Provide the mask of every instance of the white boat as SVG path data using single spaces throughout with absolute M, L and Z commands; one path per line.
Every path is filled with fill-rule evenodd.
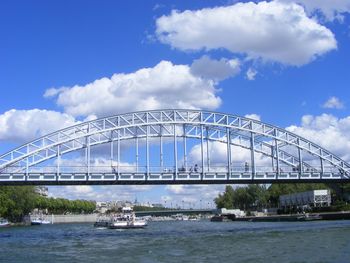
M 32 220 L 31 221 L 31 225 L 40 225 L 47 224 L 51 224 L 51 222 L 42 218 L 36 218 Z
M 108 228 L 113 229 L 126 229 L 143 228 L 147 225 L 147 221 L 142 219 L 137 219 L 131 207 L 123 207 L 121 213 L 120 213 L 114 216 L 112 216 L 111 220 L 108 225 Z
M 1 218 L 0 219 L 0 227 L 6 227 L 10 226 L 10 224 L 8 220 Z
M 94 224 L 94 227 L 101 228 L 107 228 L 111 220 L 108 216 L 99 216 Z

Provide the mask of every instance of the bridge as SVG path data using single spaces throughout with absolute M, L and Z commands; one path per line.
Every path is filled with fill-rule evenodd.
M 137 211 L 136 210 L 135 215 L 140 217 L 143 216 L 168 216 L 182 214 L 190 215 L 195 214 L 215 214 L 218 212 L 217 209 L 173 209 L 171 210 L 164 210 L 144 211 Z
M 350 182 L 350 164 L 317 144 L 279 127 L 256 120 L 229 114 L 197 110 L 170 109 L 136 112 L 107 117 L 85 122 L 48 134 L 1 155 L 0 160 L 0 185 L 18 185 L 129 184 L 237 184 L 286 182 L 290 183 L 309 182 L 318 182 L 333 183 Z

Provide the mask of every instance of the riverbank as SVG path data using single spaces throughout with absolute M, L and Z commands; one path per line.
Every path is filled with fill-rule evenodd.
M 238 217 L 233 220 L 236 221 L 240 221 L 261 222 L 278 222 L 299 221 L 303 221 L 324 220 L 350 220 L 350 211 L 343 211 L 339 212 L 330 212 L 314 213 L 310 213 L 306 215 L 302 214 L 279 215 L 263 216 L 254 216 Z
M 94 214 L 71 214 L 65 215 L 59 214 L 45 215 L 41 215 L 40 218 L 49 221 L 53 224 L 72 223 L 92 223 L 96 222 L 98 214 L 96 213 Z M 29 223 L 34 219 L 38 218 L 38 216 L 36 215 L 31 215 L 27 217 L 26 216 L 25 223 Z

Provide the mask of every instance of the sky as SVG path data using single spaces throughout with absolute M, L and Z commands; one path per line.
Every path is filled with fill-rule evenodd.
M 140 110 L 171 108 L 205 109 L 253 117 L 292 131 L 317 143 L 350 162 L 350 114 L 349 110 L 350 56 L 350 0 L 291 0 L 242 2 L 238 1 L 107 1 L 78 0 L 74 1 L 5 0 L 0 2 L 0 152 L 4 153 L 37 137 L 84 120 Z M 73 199 L 78 198 L 100 200 L 134 200 L 172 205 L 185 203 L 189 206 L 212 205 L 213 198 L 224 189 L 224 185 L 214 186 L 64 186 L 48 187 L 51 196 Z

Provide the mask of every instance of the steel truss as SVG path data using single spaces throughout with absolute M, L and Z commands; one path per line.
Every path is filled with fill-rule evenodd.
M 19 147 L 0 156 L 0 184 L 108 184 L 128 184 L 203 183 L 220 183 L 237 182 L 241 183 L 272 182 L 280 180 L 285 182 L 320 181 L 334 181 L 339 182 L 349 181 L 350 164 L 318 145 L 286 130 L 263 122 L 247 118 L 223 113 L 195 110 L 156 110 L 152 111 L 136 112 L 103 118 L 83 123 L 54 132 Z M 117 166 L 103 167 L 91 167 L 91 147 L 102 144 L 110 144 L 110 150 L 111 160 L 116 153 L 117 158 Z M 121 167 L 120 162 L 120 143 L 126 140 L 134 140 L 136 151 L 136 166 Z M 187 139 L 196 139 L 200 140 L 201 156 L 201 165 L 194 170 L 188 167 L 187 144 Z M 227 158 L 220 167 L 211 166 L 211 158 L 209 148 L 209 142 L 219 142 L 227 145 Z M 62 155 L 85 149 L 86 165 L 77 169 L 73 167 L 63 167 L 61 163 Z M 250 150 L 251 156 L 248 167 L 236 167 L 232 164 L 231 149 L 233 145 Z M 163 144 L 165 139 L 169 144 L 169 137 L 173 140 L 174 156 L 172 169 L 165 169 L 163 162 Z M 150 160 L 149 143 L 156 138 L 159 138 L 160 156 L 160 163 L 158 167 L 150 167 Z M 146 167 L 139 166 L 139 140 L 144 140 L 146 144 Z M 271 158 L 271 166 L 262 168 L 256 166 L 256 153 Z M 178 145 L 181 138 L 183 142 L 183 167 L 179 168 Z M 305 153 L 319 160 L 317 164 L 312 165 L 304 160 Z M 39 165 L 50 159 L 56 159 L 54 167 L 45 166 L 41 167 Z M 114 144 L 117 144 L 117 153 L 114 152 Z

